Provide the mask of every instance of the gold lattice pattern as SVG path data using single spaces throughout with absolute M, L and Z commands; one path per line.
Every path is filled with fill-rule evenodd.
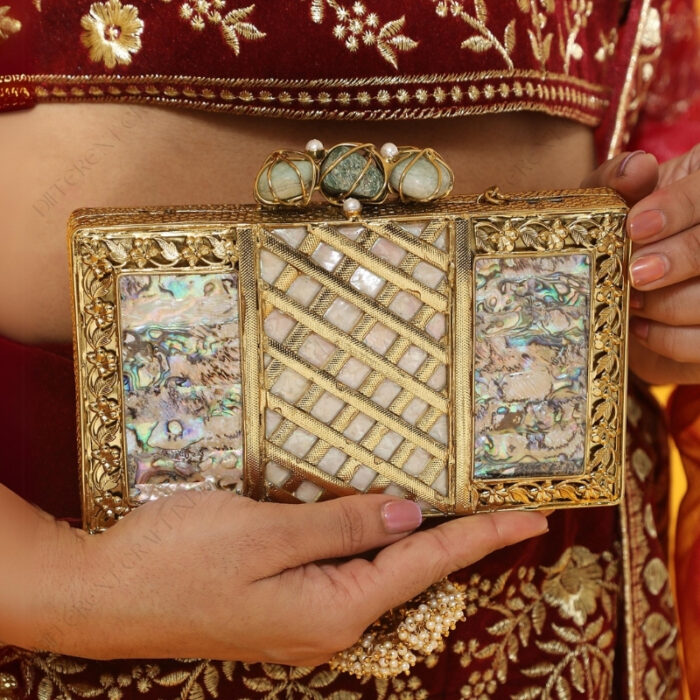
M 449 379 L 447 375 L 450 295 L 448 279 L 449 221 L 440 218 L 420 223 L 382 222 L 359 225 L 311 224 L 288 228 L 263 228 L 260 232 L 260 295 L 263 321 L 264 383 L 266 407 L 264 420 L 267 488 L 276 499 L 309 501 L 355 491 L 406 494 L 437 504 L 447 497 Z

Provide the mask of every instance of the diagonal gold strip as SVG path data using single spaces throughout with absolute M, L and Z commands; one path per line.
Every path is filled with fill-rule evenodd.
M 432 306 L 435 310 L 445 312 L 447 308 L 447 298 L 432 288 L 422 283 L 399 267 L 392 265 L 354 241 L 341 234 L 337 233 L 330 225 L 317 225 L 312 228 L 312 232 L 321 240 L 346 255 L 365 268 L 394 284 L 400 289 L 404 289 L 416 294 L 424 304 Z
M 342 331 L 325 319 L 317 317 L 301 305 L 268 285 L 261 283 L 263 299 L 272 303 L 282 311 L 288 313 L 326 339 L 346 350 L 369 366 L 380 368 L 386 378 L 391 379 L 417 396 L 444 412 L 448 411 L 448 402 L 444 396 L 418 381 L 414 377 L 390 362 L 363 343 Z
M 446 272 L 449 265 L 449 254 L 433 245 L 425 246 L 425 239 L 436 240 L 448 224 L 445 218 L 439 218 L 429 222 L 421 236 L 417 237 L 406 231 L 398 224 L 388 221 L 383 221 L 367 223 L 368 229 L 395 243 L 405 250 L 415 255 L 422 260 L 431 264 Z
M 446 502 L 443 496 L 413 477 L 406 474 L 397 468 L 323 423 L 276 396 L 269 394 L 268 401 L 271 408 L 314 435 L 331 444 L 341 447 L 348 454 L 389 479 L 400 487 L 416 496 L 436 505 L 442 504 Z
M 402 318 L 385 308 L 375 300 L 342 283 L 339 279 L 313 263 L 308 259 L 294 251 L 283 246 L 267 233 L 263 233 L 266 247 L 272 251 L 286 262 L 293 264 L 303 272 L 323 285 L 339 296 L 351 302 L 361 310 L 371 315 L 395 332 L 408 338 L 417 346 L 434 356 L 442 362 L 447 363 L 447 351 L 427 333 L 406 324 Z
M 329 486 L 333 486 L 348 495 L 357 492 L 354 488 L 349 486 L 340 479 L 325 472 L 317 466 L 297 456 L 270 442 L 266 442 L 265 447 L 268 458 L 278 463 L 283 467 L 289 469 L 303 480 L 309 480 L 325 489 Z
M 321 386 L 324 390 L 342 400 L 349 405 L 389 427 L 404 438 L 410 440 L 434 456 L 443 458 L 447 457 L 444 446 L 436 440 L 404 420 L 358 392 L 336 380 L 326 372 L 317 368 L 293 354 L 274 341 L 269 340 L 263 344 L 267 353 L 282 361 L 299 374 Z

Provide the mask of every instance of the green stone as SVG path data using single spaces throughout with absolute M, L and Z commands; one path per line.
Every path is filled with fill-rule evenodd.
M 284 202 L 292 202 L 302 197 L 305 190 L 308 195 L 314 187 L 314 169 L 310 160 L 295 160 L 294 165 L 298 169 L 298 173 L 289 163 L 282 161 L 276 163 L 263 169 L 258 177 L 257 184 L 257 189 L 261 197 L 268 202 L 273 202 L 277 200 Z M 269 188 L 272 183 L 272 190 Z
M 389 179 L 392 189 L 398 193 L 400 184 L 404 198 L 420 201 L 428 199 L 435 199 L 446 194 L 453 187 L 453 176 L 447 167 L 439 161 L 432 162 L 426 156 L 421 156 L 412 164 L 413 157 L 409 156 L 398 162 L 391 171 Z M 405 170 L 406 173 L 401 184 L 401 179 Z M 439 183 L 439 174 L 441 179 Z
M 359 199 L 370 200 L 380 196 L 385 185 L 384 173 L 379 163 L 371 154 L 361 150 L 341 159 L 334 167 L 330 167 L 340 156 L 348 152 L 352 148 L 348 146 L 337 146 L 331 149 L 321 165 L 321 190 L 326 196 L 333 197 L 351 196 Z M 367 158 L 371 158 L 371 164 L 360 180 L 356 188 L 352 189 L 356 180 L 365 167 Z

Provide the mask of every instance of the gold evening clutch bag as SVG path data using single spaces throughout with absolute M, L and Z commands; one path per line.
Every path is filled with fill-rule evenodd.
M 456 515 L 506 508 L 543 508 L 613 504 L 621 498 L 626 368 L 627 277 L 626 204 L 611 190 L 597 189 L 503 195 L 494 188 L 481 195 L 449 198 L 451 171 L 430 149 L 375 149 L 367 144 L 342 144 L 325 153 L 321 148 L 272 154 L 255 183 L 259 205 L 78 211 L 71 217 L 69 238 L 73 280 L 79 429 L 85 528 L 100 532 L 138 504 L 183 489 L 231 489 L 255 498 L 287 502 L 309 502 L 360 492 L 385 492 L 419 501 L 427 515 Z M 320 188 L 331 204 L 310 204 L 311 195 Z M 383 203 L 393 191 L 400 201 Z

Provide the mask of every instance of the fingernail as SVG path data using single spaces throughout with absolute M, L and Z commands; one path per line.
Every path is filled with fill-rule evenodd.
M 555 509 L 544 509 L 539 511 L 543 516 L 548 517 L 554 513 L 555 511 Z
M 660 279 L 667 273 L 667 263 L 665 257 L 656 254 L 642 256 L 631 264 L 630 269 L 633 286 L 644 286 Z
M 648 210 L 637 215 L 629 222 L 629 233 L 631 238 L 636 241 L 647 238 L 662 232 L 666 224 L 666 218 L 663 212 L 659 210 Z
M 650 326 L 649 322 L 645 319 L 635 318 L 630 320 L 630 328 L 633 334 L 640 338 L 640 339 L 645 340 L 648 338 Z
M 629 302 L 630 304 L 630 308 L 640 310 L 644 307 L 644 294 L 640 291 L 636 289 L 630 289 L 630 298 Z
M 617 177 L 623 176 L 628 165 L 631 159 L 638 155 L 647 153 L 643 150 L 637 150 L 630 153 L 623 159 L 618 168 L 617 173 Z
M 422 521 L 422 512 L 420 506 L 415 502 L 407 500 L 398 500 L 385 503 L 382 507 L 382 516 L 387 533 L 391 534 L 395 534 L 409 531 L 414 529 L 420 525 Z

